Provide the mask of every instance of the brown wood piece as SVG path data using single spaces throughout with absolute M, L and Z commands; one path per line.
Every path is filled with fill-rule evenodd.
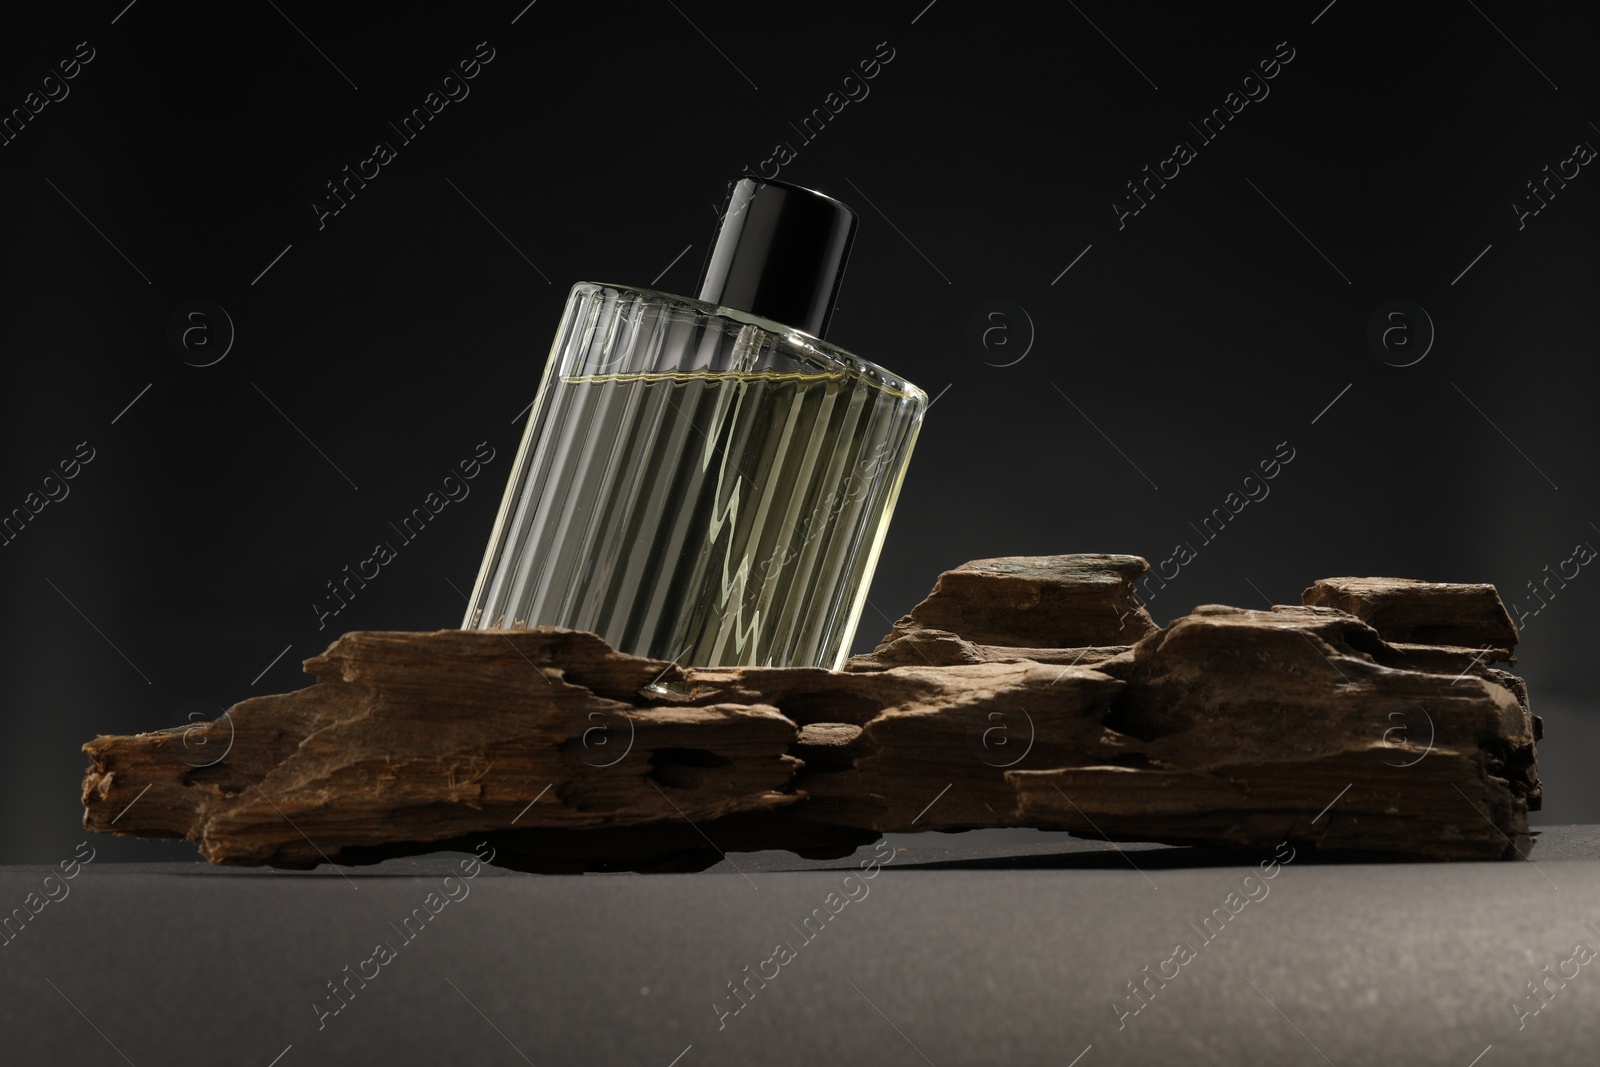
M 1541 728 L 1521 679 L 1489 664 L 1509 661 L 1516 634 L 1492 586 L 1434 585 L 1395 579 L 1327 579 L 1306 590 L 1307 605 L 1253 611 L 1209 604 L 1159 629 L 1132 596 L 1146 562 L 1134 556 L 1090 555 L 980 560 L 949 571 L 876 649 L 838 673 L 810 668 L 688 668 L 618 653 L 592 634 L 559 629 L 347 633 L 304 665 L 316 684 L 294 692 L 245 700 L 211 723 L 91 740 L 83 794 L 88 829 L 151 838 L 185 838 L 213 863 L 306 867 L 492 843 L 499 863 L 534 871 L 703 868 L 730 851 L 782 848 L 812 857 L 839 856 L 885 832 L 1029 826 L 1109 839 L 1271 847 L 1280 842 L 1428 859 L 1506 858 L 1528 854 L 1528 812 L 1540 803 L 1535 747 Z

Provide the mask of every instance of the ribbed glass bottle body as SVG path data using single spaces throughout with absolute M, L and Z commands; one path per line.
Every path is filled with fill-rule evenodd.
M 582 282 L 571 292 L 463 626 L 481 629 L 552 625 L 595 632 L 621 651 L 697 666 L 766 665 L 839 667 L 849 648 L 928 399 L 920 389 L 857 357 L 778 323 L 670 294 Z

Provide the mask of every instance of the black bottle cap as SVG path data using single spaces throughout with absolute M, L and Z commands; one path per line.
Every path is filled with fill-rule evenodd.
M 699 300 L 770 319 L 820 338 L 825 334 L 847 261 L 858 219 L 853 209 L 817 191 L 785 183 L 745 178 L 734 185 L 699 290 Z

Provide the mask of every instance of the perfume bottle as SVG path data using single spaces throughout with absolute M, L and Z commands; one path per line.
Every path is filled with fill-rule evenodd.
M 651 290 L 582 282 L 570 292 L 462 628 L 501 629 L 551 625 L 594 632 L 621 651 L 691 666 L 755 665 L 840 667 L 847 656 L 928 399 L 917 386 L 823 340 L 858 221 L 852 209 L 812 189 L 745 178 L 732 191 L 696 299 Z

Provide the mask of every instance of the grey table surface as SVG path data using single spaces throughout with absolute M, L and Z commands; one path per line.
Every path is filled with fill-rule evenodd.
M 52 866 L 0 867 L 2 907 L 27 911 L 0 949 L 0 1063 L 9 1064 L 563 1064 L 1031 1064 L 1477 1064 L 1600 1062 L 1600 960 L 1585 962 L 1600 945 L 1600 825 L 1545 827 L 1527 861 L 1454 864 L 1331 861 L 1302 850 L 1263 877 L 1264 853 L 1081 842 L 1059 835 L 979 834 L 895 836 L 846 860 L 809 863 L 783 853 L 740 855 L 702 874 L 537 876 L 484 867 L 468 879 L 456 853 L 301 873 L 211 868 L 199 863 L 85 864 L 70 881 Z

